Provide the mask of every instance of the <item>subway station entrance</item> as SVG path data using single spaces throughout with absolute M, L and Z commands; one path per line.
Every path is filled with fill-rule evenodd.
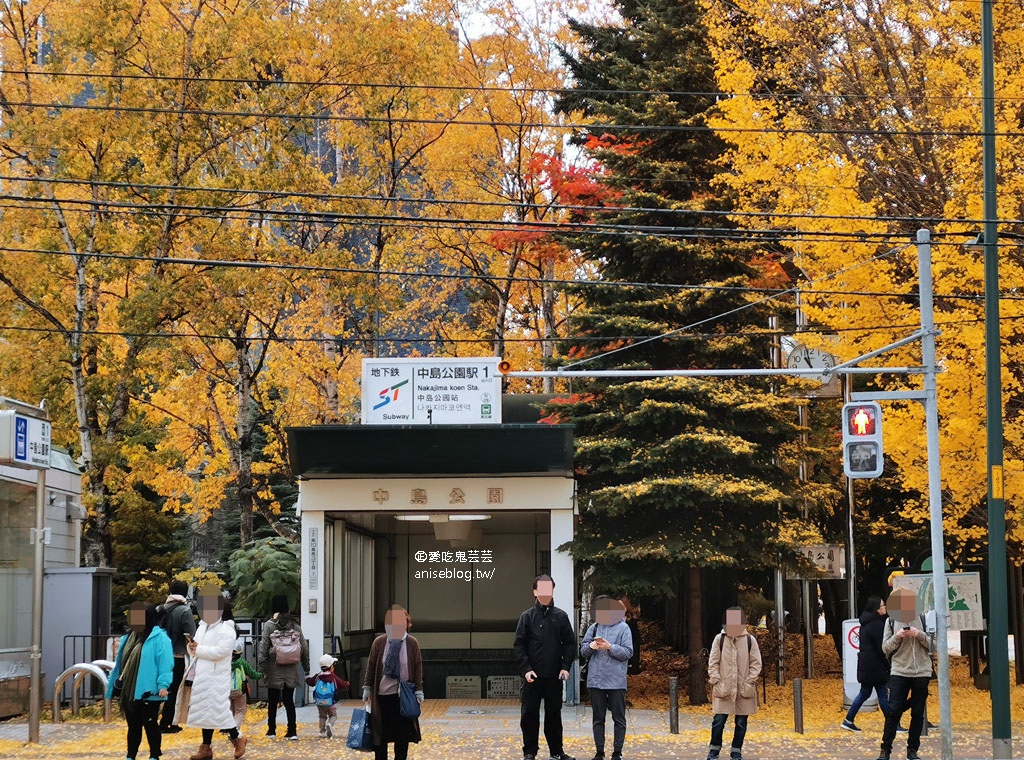
M 392 604 L 402 604 L 413 618 L 411 633 L 423 647 L 425 692 L 429 699 L 494 699 L 518 697 L 519 671 L 512 649 L 518 615 L 533 603 L 532 582 L 536 575 L 547 572 L 555 579 L 555 604 L 576 618 L 573 564 L 569 554 L 558 549 L 574 536 L 573 436 L 570 425 L 505 424 L 492 426 L 320 426 L 288 430 L 293 470 L 300 479 L 298 504 L 302 535 L 301 625 L 310 641 L 312 662 L 326 651 L 344 658 L 353 697 L 360 691 L 367 653 L 374 637 L 383 631 L 384 612 Z M 566 687 L 566 699 L 573 703 L 577 693 L 575 676 Z

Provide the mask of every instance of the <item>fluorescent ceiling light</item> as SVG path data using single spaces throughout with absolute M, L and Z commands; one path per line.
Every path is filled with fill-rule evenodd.
M 491 516 L 487 514 L 450 514 L 448 519 L 454 522 L 457 521 L 479 521 L 491 519 Z
M 399 521 L 422 521 L 424 522 L 429 521 L 430 517 L 428 514 L 401 514 L 395 515 L 395 519 Z

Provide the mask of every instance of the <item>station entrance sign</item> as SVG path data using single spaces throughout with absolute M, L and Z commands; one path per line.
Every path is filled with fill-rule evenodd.
M 499 357 L 471 358 L 446 358 L 416 357 L 396 359 L 364 359 L 362 363 L 362 403 L 361 420 L 364 425 L 501 424 L 501 374 L 498 370 Z

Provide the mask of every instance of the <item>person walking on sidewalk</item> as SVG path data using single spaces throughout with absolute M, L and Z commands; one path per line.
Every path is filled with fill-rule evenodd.
M 890 709 L 886 717 L 878 760 L 889 760 L 900 719 L 907 708 L 911 711 L 906 756 L 908 760 L 919 760 L 920 739 L 924 721 L 924 714 L 932 668 L 930 649 L 931 640 L 927 633 L 911 625 L 917 622 L 916 599 L 914 591 L 898 587 L 889 597 L 889 618 L 883 629 L 883 651 L 890 659 L 891 674 L 888 686 Z
M 402 715 L 402 682 L 412 685 L 417 703 L 424 702 L 422 652 L 417 640 L 407 633 L 412 625 L 411 615 L 402 607 L 394 603 L 385 614 L 385 633 L 375 638 L 369 652 L 361 697 L 370 710 L 375 760 L 388 760 L 388 743 L 394 744 L 394 760 L 407 760 L 410 743 L 418 743 L 422 737 L 418 717 L 406 717 Z
M 290 741 L 297 741 L 296 709 L 294 700 L 295 690 L 303 683 L 305 674 L 309 672 L 309 646 L 298 622 L 290 613 L 289 601 L 287 595 L 275 595 L 271 601 L 271 618 L 265 622 L 262 628 L 257 660 L 257 668 L 265 673 L 268 699 L 267 737 L 276 738 L 278 705 L 284 703 L 287 725 L 285 738 Z
M 887 685 L 890 674 L 890 667 L 888 659 L 882 649 L 883 629 L 888 618 L 885 602 L 877 595 L 872 595 L 868 599 L 860 617 L 859 646 L 857 661 L 857 679 L 861 686 L 859 693 L 853 700 L 841 727 L 850 731 L 859 732 L 860 728 L 855 725 L 855 718 L 865 701 L 870 697 L 873 689 L 877 695 L 878 705 L 884 717 L 890 710 Z
M 632 634 L 624 619 L 626 611 L 622 603 L 607 596 L 598 596 L 595 600 L 595 614 L 596 622 L 589 627 L 581 644 L 581 656 L 588 661 L 587 685 L 591 699 L 595 748 L 594 760 L 605 760 L 605 713 L 610 707 L 614 727 L 612 760 L 621 760 L 626 731 L 626 706 L 627 672 L 633 652 Z
M 244 648 L 242 639 L 237 639 L 234 646 L 232 657 L 232 688 L 230 694 L 231 707 L 236 727 L 241 735 L 247 711 L 249 694 L 249 679 L 264 679 L 264 674 L 252 666 L 244 657 Z M 230 732 L 225 729 L 221 729 L 225 734 Z
M 340 700 L 345 692 L 349 689 L 350 683 L 335 674 L 334 667 L 337 660 L 331 654 L 325 653 L 319 660 L 320 672 L 309 676 L 305 679 L 307 684 L 313 687 L 313 700 L 317 707 L 319 724 L 319 738 L 332 738 L 334 734 L 334 727 L 337 717 L 336 703 Z
M 710 651 L 708 673 L 713 689 L 713 707 L 714 711 L 709 749 L 707 760 L 717 760 L 721 751 L 725 724 L 730 714 L 734 715 L 735 726 L 730 753 L 730 760 L 742 760 L 742 749 L 749 717 L 757 712 L 758 706 L 756 680 L 762 670 L 762 658 L 756 639 L 747 632 L 741 607 L 730 607 L 725 611 L 723 630 L 715 637 Z
M 239 734 L 231 708 L 232 668 L 232 655 L 236 639 L 236 628 L 227 601 L 217 588 L 212 587 L 202 590 L 199 599 L 201 620 L 194 639 L 188 643 L 187 650 L 191 658 L 185 681 L 192 681 L 192 689 L 188 706 L 186 722 L 188 726 L 201 728 L 202 743 L 189 760 L 211 760 L 213 756 L 212 740 L 216 729 L 226 728 L 234 747 L 234 759 L 242 758 L 245 752 L 247 739 Z
M 162 713 L 159 726 L 163 733 L 176 733 L 182 730 L 180 725 L 173 724 L 178 691 L 185 673 L 185 661 L 187 642 L 196 634 L 196 622 L 187 599 L 188 585 L 184 580 L 173 580 L 169 585 L 169 594 L 158 610 L 162 626 L 169 638 L 173 648 L 174 664 L 173 678 Z
M 515 634 L 514 648 L 525 682 L 521 688 L 521 728 L 523 739 L 524 760 L 534 760 L 539 750 L 539 713 L 542 700 L 545 708 L 544 732 L 552 760 L 576 760 L 563 752 L 563 729 L 561 719 L 562 685 L 568 678 L 569 670 L 576 655 L 576 639 L 567 614 L 553 605 L 553 591 L 555 584 L 549 575 L 539 575 L 533 582 L 534 605 L 521 614 Z
M 118 691 L 121 711 L 127 722 L 127 743 L 126 760 L 135 760 L 144 732 L 149 746 L 149 755 L 152 760 L 161 756 L 162 735 L 157 721 L 161 705 L 167 698 L 174 671 L 174 660 L 171 643 L 164 630 L 156 624 L 157 618 L 157 607 L 140 602 L 133 602 L 128 611 L 129 632 L 121 640 L 115 663 L 108 680 L 106 695 L 109 699 Z

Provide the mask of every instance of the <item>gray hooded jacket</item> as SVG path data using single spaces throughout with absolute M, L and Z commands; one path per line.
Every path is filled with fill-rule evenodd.
M 628 663 L 633 653 L 632 631 L 623 619 L 613 625 L 593 624 L 589 627 L 582 641 L 580 651 L 583 658 L 589 661 L 586 682 L 587 687 L 592 689 L 625 690 L 627 686 L 627 675 Z M 612 645 L 610 650 L 595 650 L 590 648 L 590 643 L 598 637 L 606 639 Z
M 883 631 L 883 638 L 882 649 L 885 655 L 890 657 L 891 667 L 891 675 L 914 678 L 919 677 L 930 677 L 932 673 L 932 661 L 930 651 L 931 640 L 925 631 L 918 630 L 913 638 L 900 638 L 896 635 L 902 627 L 897 625 L 891 617 L 886 621 Z

